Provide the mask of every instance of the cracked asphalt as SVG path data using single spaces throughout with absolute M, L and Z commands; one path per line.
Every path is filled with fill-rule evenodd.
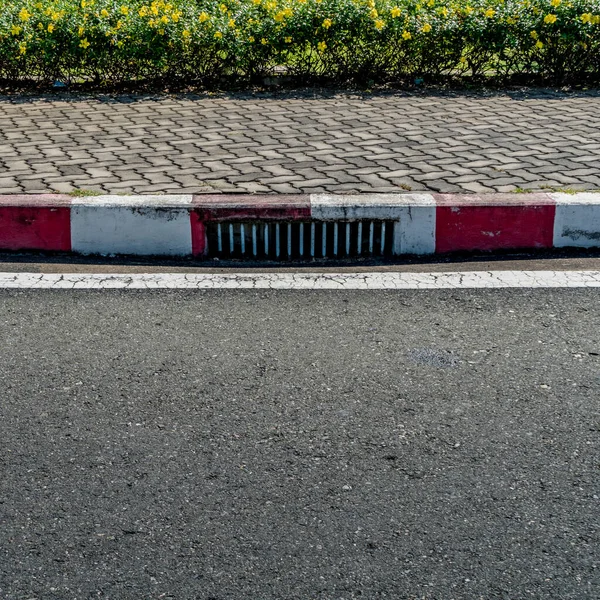
M 600 317 L 595 290 L 462 290 L 419 291 L 127 290 L 0 290 L 0 330 L 2 337 L 0 425 L 0 599 L 74 599 L 331 600 L 370 599 L 590 599 L 599 597 Z

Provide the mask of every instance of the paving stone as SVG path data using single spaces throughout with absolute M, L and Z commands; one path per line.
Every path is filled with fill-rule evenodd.
M 29 98 L 25 104 L 0 97 L 0 189 L 21 191 L 74 186 L 152 192 L 205 186 L 217 190 L 291 192 L 308 191 L 397 191 L 400 183 L 417 190 L 452 191 L 510 191 L 514 185 L 529 187 L 547 181 L 570 187 L 600 187 L 600 121 L 600 91 L 589 91 L 584 95 L 540 89 L 523 92 L 437 96 L 418 94 L 371 94 L 367 103 L 360 97 L 341 93 L 320 97 L 314 91 L 281 93 L 266 100 L 246 94 L 231 94 L 226 97 L 171 97 L 117 96 L 110 98 Z
M 475 193 L 480 193 L 493 192 L 496 190 L 491 186 L 486 186 L 476 182 L 464 182 L 461 187 L 465 190 Z
M 268 186 L 271 191 L 276 193 L 285 194 L 292 193 L 290 194 L 298 193 L 302 190 L 289 184 L 270 184 Z

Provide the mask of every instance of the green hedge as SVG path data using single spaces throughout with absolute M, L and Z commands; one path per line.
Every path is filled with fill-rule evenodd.
M 600 74 L 600 0 L 465 0 L 460 2 L 397 0 L 177 0 L 145 2 L 137 0 L 0 0 L 0 78 L 11 80 L 67 78 L 111 82 L 161 78 L 210 79 L 232 76 L 246 79 L 267 74 L 276 66 L 284 66 L 292 76 L 374 79 L 420 76 L 495 74 L 501 76 L 524 74 L 556 78 Z

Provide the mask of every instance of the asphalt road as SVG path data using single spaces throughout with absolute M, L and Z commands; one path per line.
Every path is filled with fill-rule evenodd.
M 398 292 L 235 292 L 5 291 L 0 291 L 0 599 L 348 600 L 353 599 L 579 599 L 600 597 L 600 411 L 600 314 L 596 290 L 513 290 Z

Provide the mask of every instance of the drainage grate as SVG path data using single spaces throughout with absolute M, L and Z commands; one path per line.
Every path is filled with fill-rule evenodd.
M 339 258 L 365 256 L 391 256 L 393 252 L 394 221 L 373 221 L 304 222 L 244 222 L 210 223 L 207 227 L 207 257 L 281 259 Z

